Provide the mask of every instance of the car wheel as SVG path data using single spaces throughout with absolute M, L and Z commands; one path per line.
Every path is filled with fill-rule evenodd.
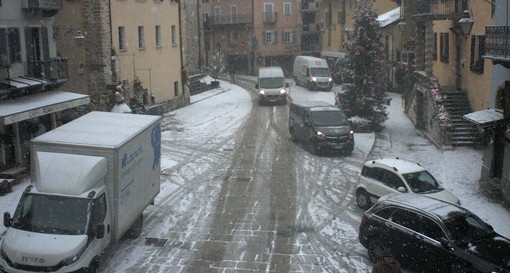
M 358 206 L 363 209 L 367 209 L 370 207 L 371 203 L 370 198 L 368 194 L 365 190 L 358 190 L 356 194 L 356 201 Z
M 386 249 L 386 247 L 382 241 L 378 238 L 372 238 L 369 240 L 368 247 L 368 254 L 371 261 L 375 263 L 375 262 L 379 261 L 381 257 L 380 256 L 382 252 Z
M 313 87 L 311 83 L 309 82 L 307 82 L 306 86 L 308 90 L 313 91 Z
M 292 142 L 296 142 L 297 140 L 293 129 L 289 129 L 290 137 L 290 138 Z
M 86 271 L 88 273 L 96 273 L 99 268 L 99 262 L 97 258 L 95 258 L 90 262 L 89 266 Z
M 313 140 L 309 140 L 308 144 L 309 148 L 311 154 L 315 155 L 318 154 L 318 149 L 317 145 Z

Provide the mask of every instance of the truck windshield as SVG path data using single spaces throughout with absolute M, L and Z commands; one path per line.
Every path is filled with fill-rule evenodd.
M 320 67 L 312 67 L 314 68 L 310 68 L 310 70 L 311 76 L 322 77 L 328 77 L 330 76 L 330 72 L 328 68 Z
M 24 194 L 14 215 L 12 227 L 22 230 L 43 233 L 56 234 L 79 235 L 85 234 L 87 229 L 89 210 L 91 202 L 87 199 L 45 195 L 39 194 L 28 193 Z
M 344 113 L 340 111 L 314 111 L 311 115 L 313 122 L 316 126 L 344 126 L 349 125 L 348 121 Z
M 282 77 L 273 77 L 269 78 L 259 78 L 260 89 L 261 88 L 283 88 L 284 86 L 284 78 Z

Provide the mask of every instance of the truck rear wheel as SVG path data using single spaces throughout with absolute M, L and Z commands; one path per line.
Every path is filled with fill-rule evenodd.
M 129 229 L 126 233 L 126 237 L 132 239 L 138 238 L 140 235 L 142 230 L 143 224 L 143 214 L 140 214 L 140 215 L 137 219 Z

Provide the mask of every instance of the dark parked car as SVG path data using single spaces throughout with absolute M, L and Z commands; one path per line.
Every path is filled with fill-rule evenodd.
M 369 256 L 372 261 L 376 261 L 381 251 L 388 247 L 392 249 L 399 261 L 406 266 L 429 272 L 493 272 L 506 273 L 510 272 L 510 240 L 496 233 L 493 228 L 467 209 L 457 205 L 418 194 L 406 193 L 395 193 L 381 197 L 377 203 L 363 214 L 359 231 L 359 241 L 368 251 Z

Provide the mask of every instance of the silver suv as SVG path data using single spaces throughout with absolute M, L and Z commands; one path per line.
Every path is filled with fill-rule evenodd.
M 400 192 L 403 193 L 417 193 L 456 204 L 460 204 L 459 199 L 449 191 L 444 189 L 441 185 L 427 170 L 417 163 L 402 159 L 396 158 L 383 158 L 367 161 L 363 166 L 356 191 L 356 200 L 359 207 L 367 209 L 382 196 L 387 194 Z

